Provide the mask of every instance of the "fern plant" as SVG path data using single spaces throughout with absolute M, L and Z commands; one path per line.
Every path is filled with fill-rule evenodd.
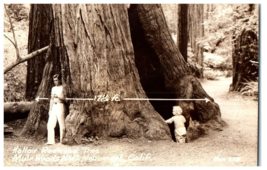
M 245 82 L 243 83 L 244 85 L 245 86 L 241 89 L 240 93 L 241 91 L 241 95 L 250 96 L 257 96 L 258 94 L 258 81 L 249 81 L 251 82 Z

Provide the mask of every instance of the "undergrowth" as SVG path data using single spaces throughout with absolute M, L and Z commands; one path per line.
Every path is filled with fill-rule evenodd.
M 246 85 L 241 89 L 240 93 L 241 91 L 241 95 L 250 96 L 257 96 L 258 94 L 258 81 L 252 81 L 248 82 L 245 82 L 242 84 Z
M 27 62 L 23 62 L 15 67 L 4 75 L 4 102 L 23 101 L 25 100 L 26 83 L 27 67 Z M 29 22 L 28 18 L 25 14 L 29 15 L 29 5 L 24 4 L 22 5 L 17 4 L 14 6 L 9 6 L 8 9 L 11 15 L 11 18 L 19 50 L 20 56 L 22 57 L 28 54 L 27 46 L 28 44 L 28 22 Z M 4 49 L 4 67 L 8 65 L 16 60 L 16 51 L 14 45 L 10 41 L 14 42 L 13 36 L 8 18 L 4 11 L 4 35 L 3 39 Z M 5 37 L 6 35 L 10 40 Z

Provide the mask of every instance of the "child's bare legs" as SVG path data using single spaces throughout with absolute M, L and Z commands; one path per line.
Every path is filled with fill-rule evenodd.
M 176 142 L 183 143 L 187 142 L 186 141 L 186 135 L 179 135 L 176 133 L 175 132 Z

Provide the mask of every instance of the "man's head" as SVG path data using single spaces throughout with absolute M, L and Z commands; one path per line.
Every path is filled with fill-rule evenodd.
M 179 106 L 173 106 L 173 115 L 181 115 L 182 113 L 182 108 Z
M 54 84 L 57 86 L 61 85 L 61 78 L 60 74 L 55 74 L 53 77 Z

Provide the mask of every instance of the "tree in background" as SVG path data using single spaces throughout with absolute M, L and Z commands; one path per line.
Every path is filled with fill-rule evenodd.
M 28 51 L 29 55 L 32 52 L 42 48 L 49 45 L 50 41 L 49 36 L 51 30 L 52 16 L 52 11 L 51 13 L 52 8 L 51 5 L 41 5 L 33 4 L 30 9 L 29 20 L 29 28 L 28 47 Z M 38 56 L 33 58 L 28 61 L 27 67 L 26 90 L 26 99 L 30 101 L 35 99 L 37 91 L 42 79 L 43 70 L 45 66 L 46 62 L 46 53 L 43 53 Z
M 213 53 L 223 57 L 225 61 L 221 68 L 226 69 L 231 69 L 233 73 L 233 81 L 230 87 L 230 91 L 240 91 L 245 94 L 253 95 L 258 92 L 257 82 L 258 78 L 258 58 L 259 16 L 259 6 L 256 4 L 226 4 L 210 5 L 205 5 L 206 16 L 204 21 L 205 33 L 204 37 L 197 39 L 198 43 L 205 47 L 206 55 Z
M 214 10 L 214 4 L 205 4 L 204 7 L 205 12 L 204 15 L 206 20 L 209 20 L 207 19 L 211 18 L 211 16 Z
M 233 80 L 230 86 L 230 91 L 241 91 L 246 92 L 244 91 L 250 90 L 245 86 L 249 86 L 248 82 L 253 81 L 258 81 L 258 54 L 259 49 L 258 44 L 258 25 L 259 27 L 258 20 L 258 5 L 252 4 L 239 5 L 234 5 L 234 17 L 233 19 L 236 24 L 233 30 L 233 45 L 232 49 L 233 67 Z M 241 89 L 246 88 L 243 90 Z
M 197 42 L 198 38 L 200 38 L 204 36 L 204 24 L 203 26 L 204 20 L 204 5 L 202 4 L 189 4 L 188 11 L 188 25 L 189 39 L 190 45 L 192 49 L 194 56 L 194 57 L 196 60 L 197 66 L 199 70 L 199 78 L 203 78 L 203 47 Z
M 186 4 L 178 4 L 177 10 L 178 14 L 178 18 L 177 23 L 178 23 L 177 28 L 178 29 L 177 33 L 177 46 L 185 60 L 187 63 L 187 56 L 188 38 L 188 6 L 190 5 Z

